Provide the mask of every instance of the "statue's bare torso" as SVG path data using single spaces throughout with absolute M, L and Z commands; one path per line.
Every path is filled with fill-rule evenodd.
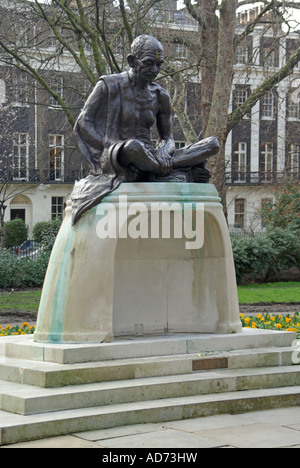
M 153 181 L 208 182 L 210 174 L 203 165 L 206 159 L 218 152 L 219 146 L 216 138 L 209 138 L 176 150 L 172 131 L 171 100 L 167 91 L 155 82 L 164 60 L 162 45 L 152 36 L 141 36 L 132 43 L 131 52 L 128 56 L 129 72 L 101 77 L 78 118 L 74 130 L 79 148 L 91 166 L 91 176 L 80 184 L 73 195 L 73 223 L 92 206 L 100 202 L 102 198 L 116 188 L 121 182 L 128 181 L 148 182 Z M 151 141 L 151 129 L 156 126 L 160 143 L 158 148 L 154 148 Z

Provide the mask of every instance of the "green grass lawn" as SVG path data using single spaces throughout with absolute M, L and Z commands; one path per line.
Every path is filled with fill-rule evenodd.
M 0 312 L 22 312 L 37 313 L 39 305 L 41 294 L 41 290 L 27 290 L 23 291 L 0 291 Z
M 239 304 L 271 303 L 291 303 L 296 302 L 300 303 L 300 282 L 289 282 L 285 283 L 257 284 L 238 287 Z M 0 312 L 24 312 L 37 313 L 41 295 L 41 290 L 25 290 L 23 291 L 0 291 Z
M 252 304 L 264 302 L 265 303 L 291 303 L 296 302 L 300 303 L 300 282 L 283 282 L 281 283 L 259 284 L 248 285 L 244 286 L 238 286 L 238 292 L 239 300 L 240 304 Z

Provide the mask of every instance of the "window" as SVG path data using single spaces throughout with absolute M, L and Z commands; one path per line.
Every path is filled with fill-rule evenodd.
M 235 103 L 236 107 L 240 107 L 246 101 L 248 97 L 248 90 L 246 89 L 236 89 L 235 92 Z
M 295 55 L 297 52 L 297 47 L 295 48 L 291 48 L 288 50 L 287 51 L 287 60 L 291 59 L 293 55 Z M 295 65 L 293 70 L 295 71 L 299 71 L 300 67 L 300 61 L 297 61 L 299 62 Z
M 263 66 L 266 68 L 274 67 L 275 65 L 275 51 L 271 49 L 267 48 L 264 48 L 263 51 Z
M 175 141 L 175 147 L 176 149 L 180 149 L 184 147 L 186 144 L 186 142 L 184 141 Z
M 177 58 L 184 59 L 188 57 L 188 54 L 187 49 L 185 45 L 180 43 L 176 43 L 175 46 L 175 58 Z
M 245 226 L 245 199 L 235 199 L 235 227 L 238 228 L 243 229 Z
M 52 197 L 51 204 L 51 218 L 52 220 L 59 219 L 63 219 L 64 209 L 64 198 L 62 197 Z
M 22 195 L 18 195 L 14 197 L 11 202 L 10 205 L 30 205 L 30 201 L 27 196 Z
M 153 7 L 155 21 L 158 22 L 162 22 L 164 18 L 163 13 L 163 12 L 160 7 L 156 5 L 156 6 Z
M 48 40 L 48 48 L 56 48 L 57 44 L 57 41 L 56 37 L 52 31 L 49 33 Z
M 10 212 L 10 219 L 11 221 L 17 219 L 22 219 L 25 223 L 26 219 L 26 210 L 24 209 L 11 209 Z
M 273 92 L 269 90 L 262 99 L 262 108 L 261 110 L 262 114 L 262 118 L 267 119 L 273 119 L 274 117 L 275 98 Z
M 245 44 L 244 46 L 238 46 L 236 50 L 236 64 L 247 64 L 249 59 L 249 55 L 248 48 Z
M 274 164 L 274 153 L 273 144 L 271 143 L 263 143 L 261 147 L 260 173 L 261 180 L 264 181 L 271 181 L 273 176 Z
M 235 144 L 234 159 L 234 181 L 245 182 L 246 180 L 247 156 L 247 143 L 243 142 L 239 142 Z
M 59 181 L 63 180 L 64 174 L 64 136 L 62 135 L 51 134 L 49 137 L 50 161 L 50 181 Z
M 288 94 L 287 102 L 288 110 L 288 118 L 291 120 L 300 120 L 300 93 L 298 89 Z
M 179 11 L 175 11 L 173 17 L 174 18 L 174 22 L 180 24 L 184 24 L 185 20 L 185 14 L 183 10 Z
M 13 176 L 14 180 L 28 180 L 29 170 L 28 164 L 29 162 L 29 136 L 27 133 L 23 134 L 15 133 L 13 143 Z
M 29 90 L 28 79 L 27 75 L 22 74 L 18 74 L 13 77 L 12 83 L 12 87 L 13 99 L 14 105 L 25 105 L 28 103 L 29 97 Z
M 63 98 L 63 88 L 64 84 L 63 81 L 63 77 L 57 77 L 50 80 L 50 88 L 56 93 Z M 59 107 L 57 100 L 53 97 L 51 95 L 49 98 L 49 106 L 54 107 Z
M 27 214 L 27 208 L 30 208 L 31 202 L 29 198 L 23 195 L 17 195 L 11 200 L 10 205 L 10 220 L 17 219 L 15 218 L 22 219 L 26 222 Z
M 238 108 L 243 105 L 248 98 L 250 93 L 250 88 L 246 87 L 248 88 L 235 88 L 234 92 L 233 93 L 233 105 L 235 109 Z M 247 119 L 251 117 L 251 111 L 250 111 L 242 118 Z
M 6 101 L 6 87 L 5 83 L 1 78 L 0 81 L 0 108 L 2 107 L 2 103 L 3 105 Z
M 293 177 L 298 178 L 300 173 L 300 145 L 290 144 L 289 147 L 286 168 L 289 174 Z

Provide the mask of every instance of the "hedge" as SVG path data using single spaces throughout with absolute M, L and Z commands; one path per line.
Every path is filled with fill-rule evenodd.
M 19 258 L 15 256 L 9 251 L 2 251 L 0 254 L 0 288 L 6 289 L 7 288 L 18 288 L 41 287 L 43 283 L 50 256 L 49 252 L 42 253 L 36 260 L 29 258 L 31 257 Z
M 282 271 L 294 267 L 300 268 L 300 237 L 298 232 L 291 229 L 276 228 L 271 231 L 254 237 L 231 238 L 238 285 L 250 281 L 262 281 L 270 279 Z M 0 288 L 14 288 L 41 287 L 43 283 L 50 255 L 51 248 L 45 250 L 37 259 L 25 258 L 18 258 L 9 251 L 0 252 Z
M 61 225 L 61 220 L 52 220 L 54 221 L 38 223 L 34 226 L 33 232 L 34 240 L 37 242 L 41 242 L 43 246 L 43 251 L 35 259 L 28 257 L 18 257 L 10 250 L 6 250 L 0 251 L 0 288 L 4 289 L 11 288 L 19 288 L 42 287 L 44 280 L 51 252 L 58 231 Z M 22 221 L 24 225 L 26 224 Z
M 28 233 L 28 229 L 24 221 L 24 220 L 16 218 L 15 220 L 9 221 L 5 223 L 5 247 L 8 248 L 15 247 L 20 245 L 25 241 L 27 240 Z
M 300 268 L 300 240 L 298 231 L 291 229 L 276 228 L 266 233 L 258 235 L 254 237 L 232 238 L 233 253 L 236 271 L 237 281 L 240 284 L 249 280 L 258 281 L 270 280 L 282 271 L 295 267 Z

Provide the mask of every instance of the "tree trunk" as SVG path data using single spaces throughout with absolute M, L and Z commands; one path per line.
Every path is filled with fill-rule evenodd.
M 200 29 L 200 35 L 201 65 L 201 111 L 202 133 L 205 136 L 211 110 L 211 105 L 213 98 L 217 61 L 217 49 L 216 45 L 218 41 L 219 21 L 216 15 L 216 4 L 211 0 L 199 0 L 198 6 L 202 21 L 202 26 Z
M 219 152 L 213 159 L 213 167 L 212 182 L 216 187 L 223 206 L 223 209 L 226 220 L 226 222 L 228 217 L 227 202 L 227 193 L 226 174 L 225 151 L 226 139 L 222 141 L 219 138 L 220 148 Z
M 220 15 L 218 41 L 218 51 L 213 95 L 208 124 L 207 125 L 204 137 L 215 136 L 218 138 L 220 145 L 220 152 L 215 157 L 210 159 L 208 166 L 212 173 L 212 181 L 216 187 L 222 200 L 225 216 L 227 216 L 226 193 L 225 158 L 225 147 L 227 136 L 227 131 L 228 111 L 232 87 L 233 75 L 233 70 L 235 55 L 235 35 L 236 13 L 238 2 L 237 0 L 223 0 L 220 9 Z
M 5 239 L 6 237 L 4 225 L 4 217 L 7 206 L 2 203 L 0 203 L 0 227 L 1 245 L 1 249 L 4 249 L 5 245 Z
M 184 75 L 177 74 L 173 77 L 174 91 L 172 98 L 172 108 L 175 113 L 181 129 L 184 135 L 185 140 L 187 144 L 196 143 L 198 140 L 198 136 L 195 130 L 187 112 L 185 99 L 186 95 L 186 89 L 184 81 L 185 79 Z

